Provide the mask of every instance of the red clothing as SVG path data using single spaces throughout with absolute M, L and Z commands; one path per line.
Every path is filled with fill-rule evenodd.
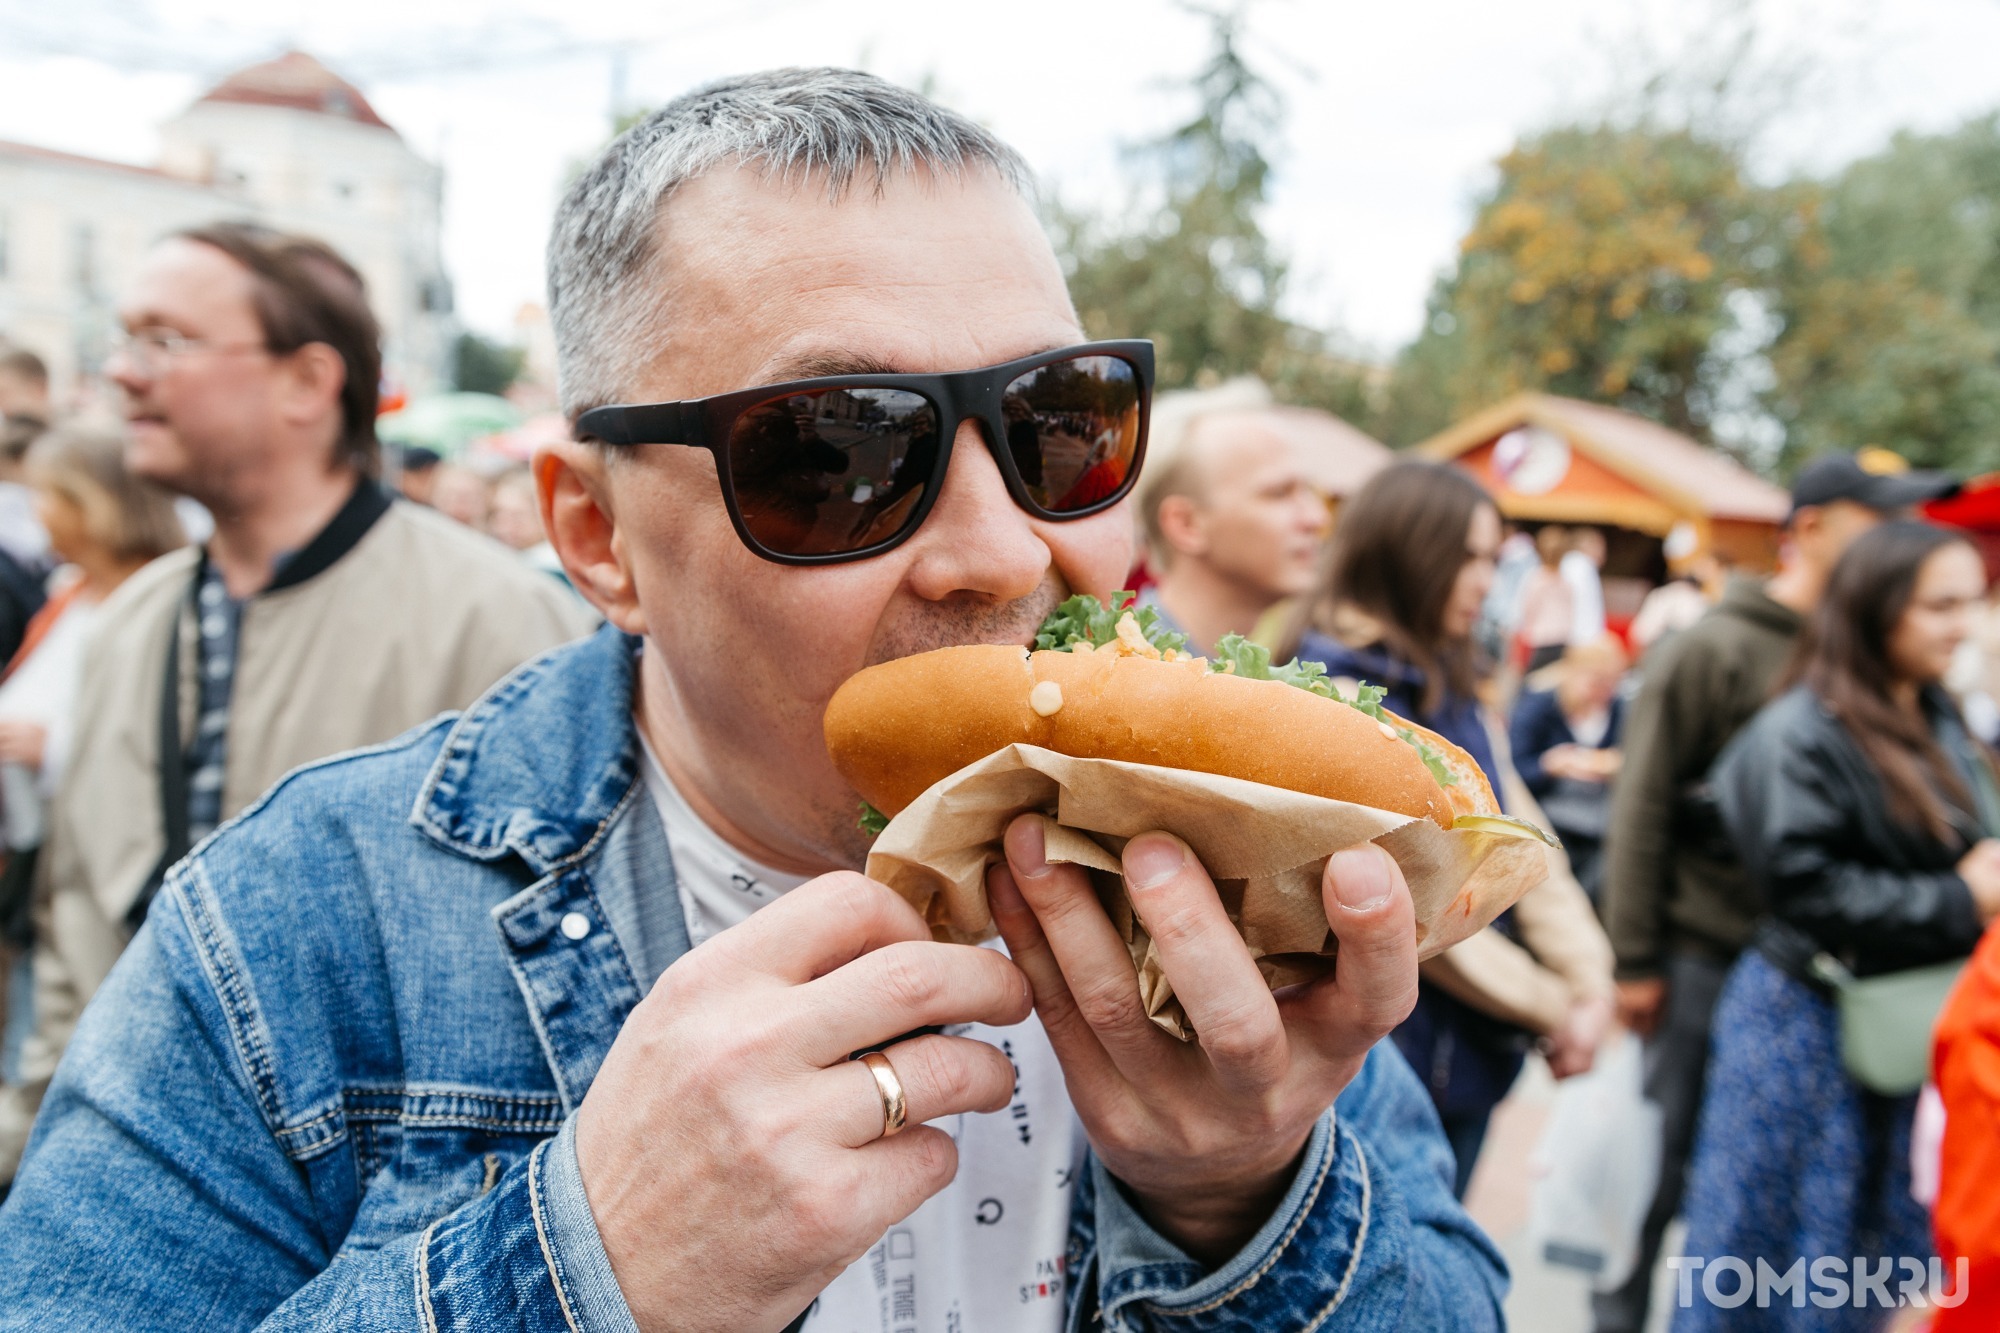
M 1987 1333 L 2000 1328 L 2000 1172 L 2000 928 L 1988 928 L 1941 1014 L 1935 1033 L 1932 1074 L 1946 1109 L 1939 1193 L 1933 1216 L 1935 1243 L 1945 1261 L 1944 1278 L 1949 1290 L 1959 1256 L 1969 1260 L 1969 1296 L 1961 1306 L 1937 1311 L 1932 1333 Z

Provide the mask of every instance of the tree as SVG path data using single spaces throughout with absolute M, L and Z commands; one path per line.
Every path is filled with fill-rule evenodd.
M 1789 327 L 1770 355 L 1778 383 L 1771 406 L 1787 429 L 1781 467 L 1786 470 L 1818 452 L 1875 445 L 1894 450 L 1916 465 L 1982 471 L 2000 467 L 2000 338 L 1948 298 L 1924 288 L 1913 268 L 1860 278 L 1826 275 L 1789 297 Z
M 1788 465 L 1821 450 L 1880 444 L 1919 464 L 1977 471 L 2000 467 L 2000 117 L 1986 116 L 1943 136 L 1898 135 L 1883 152 L 1855 162 L 1824 186 L 1814 187 L 1809 222 L 1778 273 L 1772 302 L 1784 325 L 1769 354 L 1775 379 L 1770 408 L 1787 429 L 1783 461 Z
M 1523 141 L 1499 161 L 1499 181 L 1481 202 L 1454 271 L 1441 278 L 1431 298 L 1425 330 L 1402 354 L 1384 412 L 1393 438 L 1407 442 L 1512 392 L 1540 390 L 1612 403 L 1700 438 L 1708 437 L 1718 378 L 1728 371 L 1710 355 L 1718 335 L 1733 326 L 1730 293 L 1755 287 L 1780 258 L 1773 238 L 1784 228 L 1787 211 L 1747 179 L 1735 148 L 1686 131 L 1602 124 L 1560 128 Z
M 519 377 L 525 362 L 525 354 L 522 349 L 506 346 L 466 330 L 454 341 L 452 354 L 453 384 L 458 391 L 503 394 Z
M 1197 106 L 1191 119 L 1127 154 L 1135 170 L 1135 202 L 1122 219 L 1105 219 L 1052 203 L 1048 216 L 1082 322 L 1093 337 L 1148 336 L 1156 342 L 1159 386 L 1173 389 L 1253 372 L 1289 401 L 1328 408 L 1350 418 L 1367 415 L 1369 388 L 1367 370 L 1341 354 L 1324 332 L 1297 324 L 1280 313 L 1288 266 L 1260 227 L 1284 112 L 1282 97 L 1244 56 L 1244 10 L 1190 7 L 1211 25 L 1212 52 L 1193 80 Z

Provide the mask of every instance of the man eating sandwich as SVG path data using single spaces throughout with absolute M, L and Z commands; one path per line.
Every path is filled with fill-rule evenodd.
M 1119 589 L 1133 555 L 1127 496 L 1141 458 L 1151 361 L 1143 344 L 1085 342 L 1014 152 L 961 116 L 866 75 L 794 69 L 724 81 L 674 101 L 623 135 L 567 194 L 550 239 L 549 272 L 564 404 L 580 438 L 536 459 L 544 524 L 571 580 L 610 622 L 602 634 L 525 667 L 460 716 L 296 773 L 172 871 L 146 925 L 81 1025 L 0 1222 L 0 1327 L 927 1331 L 931 1330 L 1499 1328 L 1504 1275 L 1496 1252 L 1450 1197 L 1451 1158 L 1421 1086 L 1380 1039 L 1408 1010 L 1417 988 L 1413 910 L 1393 861 L 1367 845 L 1332 857 L 1322 887 L 1340 953 L 1332 976 L 1274 997 L 1186 847 L 1166 832 L 1132 838 L 1122 853 L 1133 902 L 1201 1039 L 1181 1044 L 1144 1017 L 1129 956 L 1080 870 L 1045 862 L 1033 817 L 1015 824 L 988 890 L 1005 949 L 938 942 L 906 902 L 856 873 L 869 843 L 822 740 L 821 715 L 839 683 L 868 665 L 958 643 L 1026 644 L 1068 594 Z

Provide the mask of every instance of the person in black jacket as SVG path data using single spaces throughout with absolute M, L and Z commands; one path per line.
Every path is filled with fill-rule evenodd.
M 1763 892 L 1767 912 L 1726 984 L 1714 1018 L 1712 1058 L 1686 1205 L 1688 1256 L 1766 1260 L 1776 1272 L 1833 1255 L 1844 1263 L 1926 1261 L 1931 1254 L 1928 1221 L 1910 1194 L 1909 1141 L 1915 1098 L 1878 1096 L 1851 1080 L 1841 1067 L 1837 1010 L 1812 966 L 1815 955 L 1829 954 L 1858 977 L 1893 972 L 1969 956 L 1985 923 L 2000 911 L 2000 797 L 1991 766 L 1938 683 L 1966 634 L 1985 585 L 1982 560 L 1961 534 L 1900 520 L 1860 537 L 1840 560 L 1804 642 L 1791 688 L 1766 707 L 1725 750 L 1712 776 L 1723 815 L 1747 871 Z M 1776 1300 L 1722 1308 L 1697 1283 L 1693 1302 L 1677 1311 L 1675 1333 L 1690 1329 L 1875 1329 L 1886 1313 L 1856 1301 L 1837 1310 Z

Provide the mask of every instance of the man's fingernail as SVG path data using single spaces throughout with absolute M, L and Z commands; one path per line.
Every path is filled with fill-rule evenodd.
M 1188 849 L 1185 843 L 1169 834 L 1149 833 L 1132 840 L 1124 849 L 1123 860 L 1128 885 L 1139 890 L 1149 889 L 1165 882 L 1183 870 L 1188 862 Z
M 1029 878 L 1039 878 L 1047 869 L 1045 834 L 1043 825 L 1039 817 L 1028 816 L 1019 819 L 1009 833 L 1008 844 L 1009 860 L 1016 873 Z
M 1336 896 L 1344 908 L 1359 912 L 1369 911 L 1381 907 L 1389 898 L 1392 891 L 1387 854 L 1371 843 L 1337 852 L 1331 859 L 1329 868 Z

